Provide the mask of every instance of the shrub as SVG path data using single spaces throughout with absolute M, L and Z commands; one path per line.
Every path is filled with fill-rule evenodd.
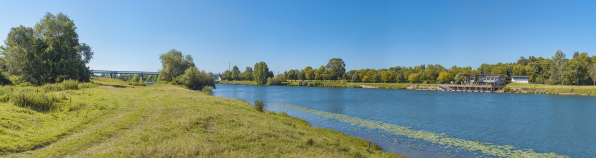
M 140 82 L 140 78 L 138 74 L 135 74 L 132 78 L 132 82 Z
M 261 100 L 255 100 L 254 105 L 255 109 L 260 112 L 263 112 L 264 110 L 264 102 Z
M 145 83 L 133 82 L 127 82 L 128 85 L 135 86 L 146 86 L 146 84 Z
M 350 88 L 363 88 L 359 85 L 352 85 L 354 84 L 347 86 Z
M 59 84 L 61 86 L 62 90 L 78 90 L 79 88 L 79 84 L 76 80 L 68 79 L 70 80 L 66 80 Z
M 199 69 L 195 67 L 191 67 L 187 69 L 186 69 L 184 74 L 183 75 L 179 77 L 179 83 L 185 86 L 190 89 L 195 90 L 202 90 L 205 86 L 209 86 L 215 88 L 215 79 L 214 79 L 212 74 L 210 73 L 208 74 L 204 71 L 199 71 Z
M 207 92 L 212 93 L 212 87 L 206 86 L 204 86 L 203 89 L 203 91 Z
M 286 81 L 283 75 L 278 75 L 278 76 L 271 78 L 273 77 L 269 77 L 267 80 L 267 85 L 280 85 L 284 82 L 286 82 Z
M 14 75 L 9 77 L 9 81 L 14 85 L 21 85 L 19 84 L 23 81 L 21 81 L 21 77 L 19 76 Z
M 32 109 L 38 111 L 47 111 L 58 108 L 58 105 L 55 103 L 60 101 L 58 97 L 56 95 L 52 94 L 47 94 L 42 92 L 26 91 L 16 91 L 10 96 L 10 100 L 14 105 L 18 106 Z

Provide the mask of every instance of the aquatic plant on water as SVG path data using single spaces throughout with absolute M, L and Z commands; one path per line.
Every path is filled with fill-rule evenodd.
M 443 133 L 442 134 L 421 130 L 414 130 L 409 127 L 386 123 L 379 121 L 369 120 L 356 117 L 352 117 L 347 115 L 333 113 L 309 109 L 288 104 L 270 103 L 266 103 L 268 104 L 307 112 L 315 115 L 333 119 L 342 122 L 350 123 L 350 124 L 371 129 L 379 129 L 393 134 L 406 136 L 411 138 L 420 139 L 437 144 L 446 145 L 446 147 L 457 147 L 464 150 L 473 151 L 480 151 L 488 155 L 504 157 L 557 157 L 566 158 L 569 156 L 559 155 L 552 152 L 550 153 L 537 153 L 530 149 L 521 149 L 508 145 L 490 145 L 490 143 L 482 143 L 477 141 L 473 141 L 450 137 Z

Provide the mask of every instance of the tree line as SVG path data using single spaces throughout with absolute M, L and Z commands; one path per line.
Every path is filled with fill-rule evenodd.
M 72 20 L 67 15 L 60 13 L 56 15 L 47 12 L 46 15 L 32 27 L 21 26 L 11 28 L 3 46 L 0 46 L 0 84 L 6 84 L 15 83 L 40 84 L 60 82 L 64 80 L 71 79 L 82 81 L 89 81 L 92 74 L 87 65 L 92 58 L 94 53 L 89 45 L 83 43 L 79 43 L 78 35 L 76 31 L 77 28 Z
M 353 82 L 418 82 L 422 81 L 431 82 L 439 82 L 462 81 L 466 79 L 458 74 L 499 74 L 504 75 L 509 79 L 513 76 L 529 76 L 529 82 L 539 84 L 564 85 L 596 85 L 596 56 L 588 56 L 587 52 L 580 53 L 576 51 L 571 59 L 567 59 L 565 54 L 559 50 L 551 58 L 547 58 L 530 56 L 527 58 L 522 56 L 515 62 L 491 64 L 483 64 L 479 67 L 475 69 L 469 66 L 465 67 L 459 67 L 455 65 L 448 68 L 438 64 L 424 64 L 412 67 L 399 66 L 391 67 L 387 69 L 369 69 L 351 70 L 346 72 L 345 67 L 345 62 L 340 58 L 332 58 L 327 65 L 321 65 L 317 70 L 308 65 L 303 69 L 292 69 L 274 77 L 272 72 L 268 75 L 258 75 L 273 79 L 284 80 L 341 80 Z M 255 81 L 252 69 L 248 66 L 244 72 L 239 71 L 238 67 L 234 66 L 233 70 L 224 72 L 222 76 L 224 80 L 244 80 Z M 266 84 L 261 79 L 257 84 Z

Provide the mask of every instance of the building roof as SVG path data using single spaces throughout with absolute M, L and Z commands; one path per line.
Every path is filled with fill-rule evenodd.
M 529 78 L 529 76 L 511 76 L 513 79 L 513 77 L 520 78 Z

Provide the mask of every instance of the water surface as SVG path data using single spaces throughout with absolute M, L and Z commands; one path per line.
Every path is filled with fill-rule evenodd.
M 372 89 L 334 88 L 310 87 L 268 86 L 228 85 L 219 84 L 212 94 L 216 96 L 241 99 L 251 102 L 258 99 L 271 103 L 290 104 L 316 110 L 336 113 L 410 127 L 415 130 L 422 130 L 439 133 L 445 133 L 452 137 L 501 145 L 510 145 L 524 149 L 532 149 L 539 153 L 552 152 L 573 157 L 593 157 L 596 153 L 596 102 L 596 97 L 525 94 L 481 93 L 426 91 Z M 373 130 L 366 133 L 353 131 L 343 126 L 335 129 L 356 136 L 372 135 L 379 138 L 404 139 L 397 136 L 386 136 L 382 133 Z M 397 150 L 399 144 L 377 143 L 386 148 Z M 321 120 L 311 116 L 308 121 L 312 123 Z M 433 147 L 425 147 L 418 150 L 433 150 Z M 462 157 L 471 153 L 463 153 L 455 156 Z M 279 107 L 267 107 L 279 111 Z M 425 143 L 418 141 L 417 145 Z

